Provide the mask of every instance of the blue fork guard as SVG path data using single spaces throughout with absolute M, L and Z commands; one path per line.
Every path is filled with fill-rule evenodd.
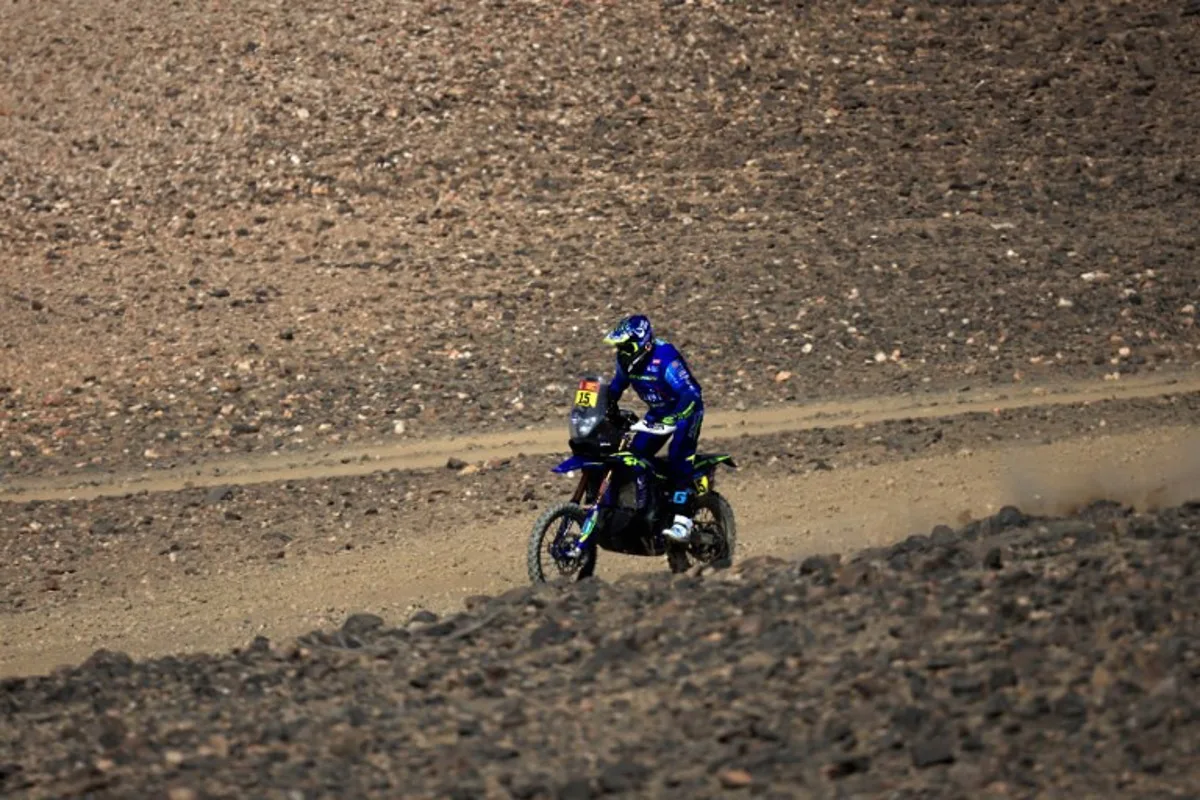
M 560 474 L 582 469 L 593 468 L 597 468 L 605 466 L 604 462 L 600 460 L 580 456 L 572 455 L 553 468 L 552 471 Z

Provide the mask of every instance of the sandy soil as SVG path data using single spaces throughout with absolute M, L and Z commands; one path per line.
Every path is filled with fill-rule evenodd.
M 9 506 L 8 523 L 21 529 L 4 543 L 6 586 L 5 640 L 0 647 L 0 673 L 22 675 L 79 660 L 101 646 L 143 655 L 229 648 L 258 635 L 283 639 L 364 610 L 393 617 L 425 608 L 446 612 L 473 595 L 494 594 L 526 583 L 522 547 L 539 505 L 570 493 L 567 479 L 545 481 L 538 475 L 554 462 L 524 441 L 475 453 L 482 460 L 455 471 L 438 468 L 405 473 L 389 462 L 351 461 L 347 470 L 294 461 L 284 473 L 262 472 L 248 462 L 222 473 L 215 488 L 184 489 L 170 481 L 126 486 L 113 477 L 90 501 L 55 499 L 62 490 L 28 492 L 39 499 Z M 1100 497 L 1151 510 L 1200 496 L 1200 440 L 1191 432 L 1198 395 L 1175 393 L 1197 388 L 1187 380 L 1082 386 L 1012 397 L 930 402 L 918 409 L 890 399 L 758 414 L 744 438 L 737 425 L 717 429 L 745 467 L 721 480 L 740 522 L 740 558 L 762 555 L 790 557 L 880 545 L 943 523 L 960 524 L 1012 504 L 1035 513 L 1064 513 Z M 628 571 L 662 571 L 660 561 L 604 554 L 598 574 L 608 579 Z M 471 451 L 471 439 L 459 439 L 443 452 L 426 453 L 432 464 Z M 921 417 L 928 423 L 907 447 L 895 436 Z M 806 430 L 815 437 L 799 447 L 787 435 Z M 858 436 L 848 443 L 828 440 L 841 429 Z

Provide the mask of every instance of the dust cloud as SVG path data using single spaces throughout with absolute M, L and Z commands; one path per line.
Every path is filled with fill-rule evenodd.
M 1132 451 L 1104 460 L 1087 459 L 1086 455 L 1069 461 L 1042 459 L 1037 451 L 1024 451 L 1013 455 L 1005 471 L 1003 485 L 1011 503 L 1027 513 L 1037 515 L 1069 515 L 1096 501 L 1107 500 L 1131 507 L 1140 512 L 1148 512 L 1200 499 L 1200 433 L 1182 432 L 1172 443 Z

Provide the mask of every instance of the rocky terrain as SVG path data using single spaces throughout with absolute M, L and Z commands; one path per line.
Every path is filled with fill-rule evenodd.
M 561 457 L 516 457 L 488 462 L 448 462 L 449 468 L 380 472 L 370 476 L 313 478 L 247 485 L 230 484 L 171 492 L 143 492 L 88 500 L 0 504 L 0 561 L 0 612 L 26 616 L 73 608 L 87 609 L 106 596 L 129 598 L 128 612 L 137 614 L 142 588 L 148 581 L 186 593 L 229 572 L 252 566 L 299 578 L 312 559 L 382 551 L 401 545 L 421 553 L 435 541 L 461 540 L 461 549 L 489 553 L 496 562 L 517 562 L 523 538 L 539 511 L 569 495 L 575 481 L 549 472 Z M 737 475 L 722 475 L 718 480 L 746 490 L 792 480 L 801 491 L 807 478 L 823 475 L 853 481 L 857 468 L 884 465 L 895 480 L 930 458 L 964 456 L 976 449 L 1044 444 L 1117 431 L 1128 436 L 1191 425 L 1200 411 L 1200 393 L 1187 395 L 1051 409 L 1043 408 L 805 432 L 734 440 L 716 448 L 734 453 L 741 465 Z M 468 583 L 486 573 L 469 553 L 434 552 L 425 567 L 456 576 Z M 738 513 L 749 521 L 792 510 L 790 499 L 777 497 L 766 505 L 755 491 Z M 794 497 L 795 513 L 809 525 L 818 524 L 817 503 L 833 498 Z M 1178 502 L 1200 486 L 1200 475 L 1188 475 L 1159 502 Z M 1126 485 L 1121 490 L 1127 501 L 1146 506 L 1145 494 Z M 1071 502 L 1095 499 L 1085 492 L 1048 511 L 1068 510 Z M 1161 477 L 1151 469 L 1134 465 L 1150 481 Z M 753 535 L 743 546 L 762 553 Z M 1012 496 L 1026 505 L 1037 503 L 1033 496 Z M 862 501 L 866 495 L 850 489 L 843 494 Z M 899 527 L 889 533 L 897 538 L 910 532 Z
M 1200 21 L 1194 3 L 707 2 L 353 3 L 194 0 L 58 1 L 8 4 L 0 40 L 0 472 L 25 475 L 186 463 L 221 452 L 306 449 L 337 442 L 532 425 L 556 415 L 577 372 L 608 366 L 598 337 L 621 314 L 642 309 L 687 351 L 714 408 L 1064 375 L 1117 376 L 1196 362 Z
M 24 798 L 411 797 L 1198 797 L 1200 504 L 1196 311 L 1200 298 L 1200 3 L 689 0 L 491 0 L 487 2 L 44 0 L 4 6 L 0 35 L 0 796 Z M 671 577 L 657 562 L 602 559 L 598 580 L 527 588 L 519 557 L 536 511 L 568 493 L 547 450 L 475 459 L 472 434 L 557 425 L 576 374 L 609 367 L 601 333 L 636 309 L 685 349 L 715 413 L 821 400 L 831 421 L 720 441 L 744 466 L 721 485 L 739 515 L 740 547 L 733 569 Z M 439 439 L 459 435 L 443 468 L 337 472 L 356 446 Z M 1019 388 L 1046 402 L 960 408 L 955 393 Z M 168 484 L 71 500 L 78 485 L 113 486 L 147 468 Z M 922 416 L 872 415 L 862 400 L 935 398 Z M 281 479 L 219 471 L 234 463 L 271 464 L 292 466 Z M 1094 387 L 1128 386 L 1152 374 L 1162 385 L 1107 398 Z M 1070 378 L 1092 381 L 1086 401 L 1061 389 Z
M 362 796 L 451 797 L 747 796 L 1030 797 L 1183 797 L 1200 792 L 1195 757 L 1200 714 L 1197 596 L 1200 592 L 1200 507 L 1189 505 L 1147 515 L 1099 502 L 1070 518 L 1030 518 L 1013 508 L 956 530 L 942 526 L 883 549 L 794 561 L 759 557 L 722 572 L 514 589 L 499 596 L 471 598 L 461 613 L 390 621 L 364 613 L 285 645 L 259 638 L 231 654 L 134 661 L 122 653 L 101 651 L 76 668 L 0 683 L 0 791 L 10 797 L 289 797 Z

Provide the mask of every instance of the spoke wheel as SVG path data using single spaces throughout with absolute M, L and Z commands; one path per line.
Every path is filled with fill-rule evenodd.
M 574 503 L 561 503 L 547 509 L 534 524 L 527 548 L 527 571 L 532 583 L 542 583 L 560 579 L 577 580 L 591 576 L 594 572 L 597 554 L 594 546 L 587 547 L 582 555 L 572 558 L 565 552 L 578 541 L 582 533 L 582 526 L 586 518 L 586 511 Z
M 720 568 L 726 568 L 731 565 L 736 545 L 736 524 L 731 506 L 721 495 L 711 492 L 698 498 L 695 516 L 692 541 L 689 545 L 689 553 L 696 561 Z

